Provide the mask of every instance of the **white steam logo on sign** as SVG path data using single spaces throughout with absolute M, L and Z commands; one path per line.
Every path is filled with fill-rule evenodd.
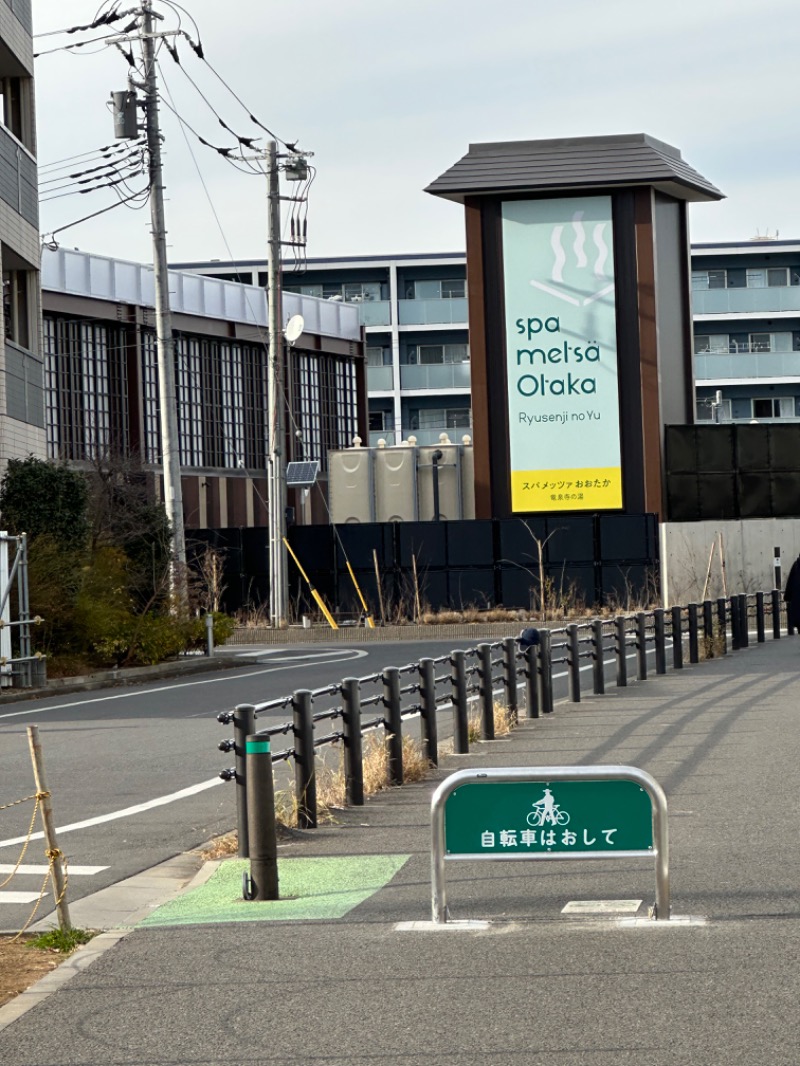
M 592 239 L 597 252 L 593 273 L 595 280 L 607 283 L 596 292 L 581 299 L 538 280 L 531 280 L 530 285 L 576 307 L 585 307 L 614 291 L 614 280 L 609 281 L 605 272 L 605 266 L 609 256 L 609 250 L 604 238 L 604 232 L 608 223 L 598 222 L 592 230 Z M 552 231 L 550 242 L 554 255 L 554 260 L 551 276 L 554 283 L 564 284 L 563 271 L 567 258 L 562 243 L 564 225 L 555 225 Z M 572 249 L 575 255 L 576 264 L 579 269 L 586 269 L 589 265 L 585 251 L 586 235 L 582 220 L 584 216 L 584 211 L 575 211 L 571 222 L 575 237 Z M 585 284 L 584 289 L 591 287 Z

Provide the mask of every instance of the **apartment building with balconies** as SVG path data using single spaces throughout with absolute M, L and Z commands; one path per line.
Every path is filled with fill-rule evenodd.
M 40 247 L 34 105 L 32 23 L 31 0 L 0 0 L 0 257 L 3 291 L 0 342 L 0 472 L 10 458 L 44 453 L 45 443 L 39 276 Z
M 752 241 L 692 245 L 692 275 L 697 421 L 772 422 L 800 421 L 800 242 L 760 238 Z
M 397 443 L 413 435 L 420 444 L 436 443 L 443 432 L 456 442 L 471 431 L 469 343 L 464 253 L 311 259 L 302 276 L 286 270 L 283 287 L 288 291 L 358 305 L 367 345 L 370 442 Z M 697 421 L 800 421 L 800 241 L 760 240 L 692 245 L 692 273 Z M 263 261 L 236 264 L 217 262 L 175 264 L 180 268 L 252 284 L 266 285 L 266 267 Z

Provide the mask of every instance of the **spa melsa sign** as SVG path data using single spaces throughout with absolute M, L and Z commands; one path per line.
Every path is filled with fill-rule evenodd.
M 598 196 L 503 202 L 502 211 L 512 512 L 621 509 L 622 491 L 611 197 Z

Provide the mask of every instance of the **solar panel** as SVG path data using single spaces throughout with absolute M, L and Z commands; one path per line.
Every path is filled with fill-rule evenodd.
M 301 487 L 307 487 L 312 486 L 315 482 L 320 469 L 320 461 L 296 461 L 287 463 L 286 470 L 286 482 L 287 486 Z

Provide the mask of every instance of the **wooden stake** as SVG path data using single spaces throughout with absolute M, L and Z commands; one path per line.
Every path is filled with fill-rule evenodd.
M 707 572 L 701 600 L 701 602 L 705 602 L 708 589 L 714 552 L 717 545 L 716 537 L 712 542 L 708 563 Z
M 55 904 L 61 931 L 72 929 L 66 898 L 66 886 L 62 861 L 62 854 L 58 848 L 52 814 L 52 807 L 45 772 L 37 725 L 29 725 L 27 729 L 35 783 L 37 793 L 40 797 L 40 804 L 44 833 L 51 872 Z
M 718 535 L 721 572 L 723 591 L 724 598 L 728 598 L 726 571 L 723 536 L 720 531 Z

